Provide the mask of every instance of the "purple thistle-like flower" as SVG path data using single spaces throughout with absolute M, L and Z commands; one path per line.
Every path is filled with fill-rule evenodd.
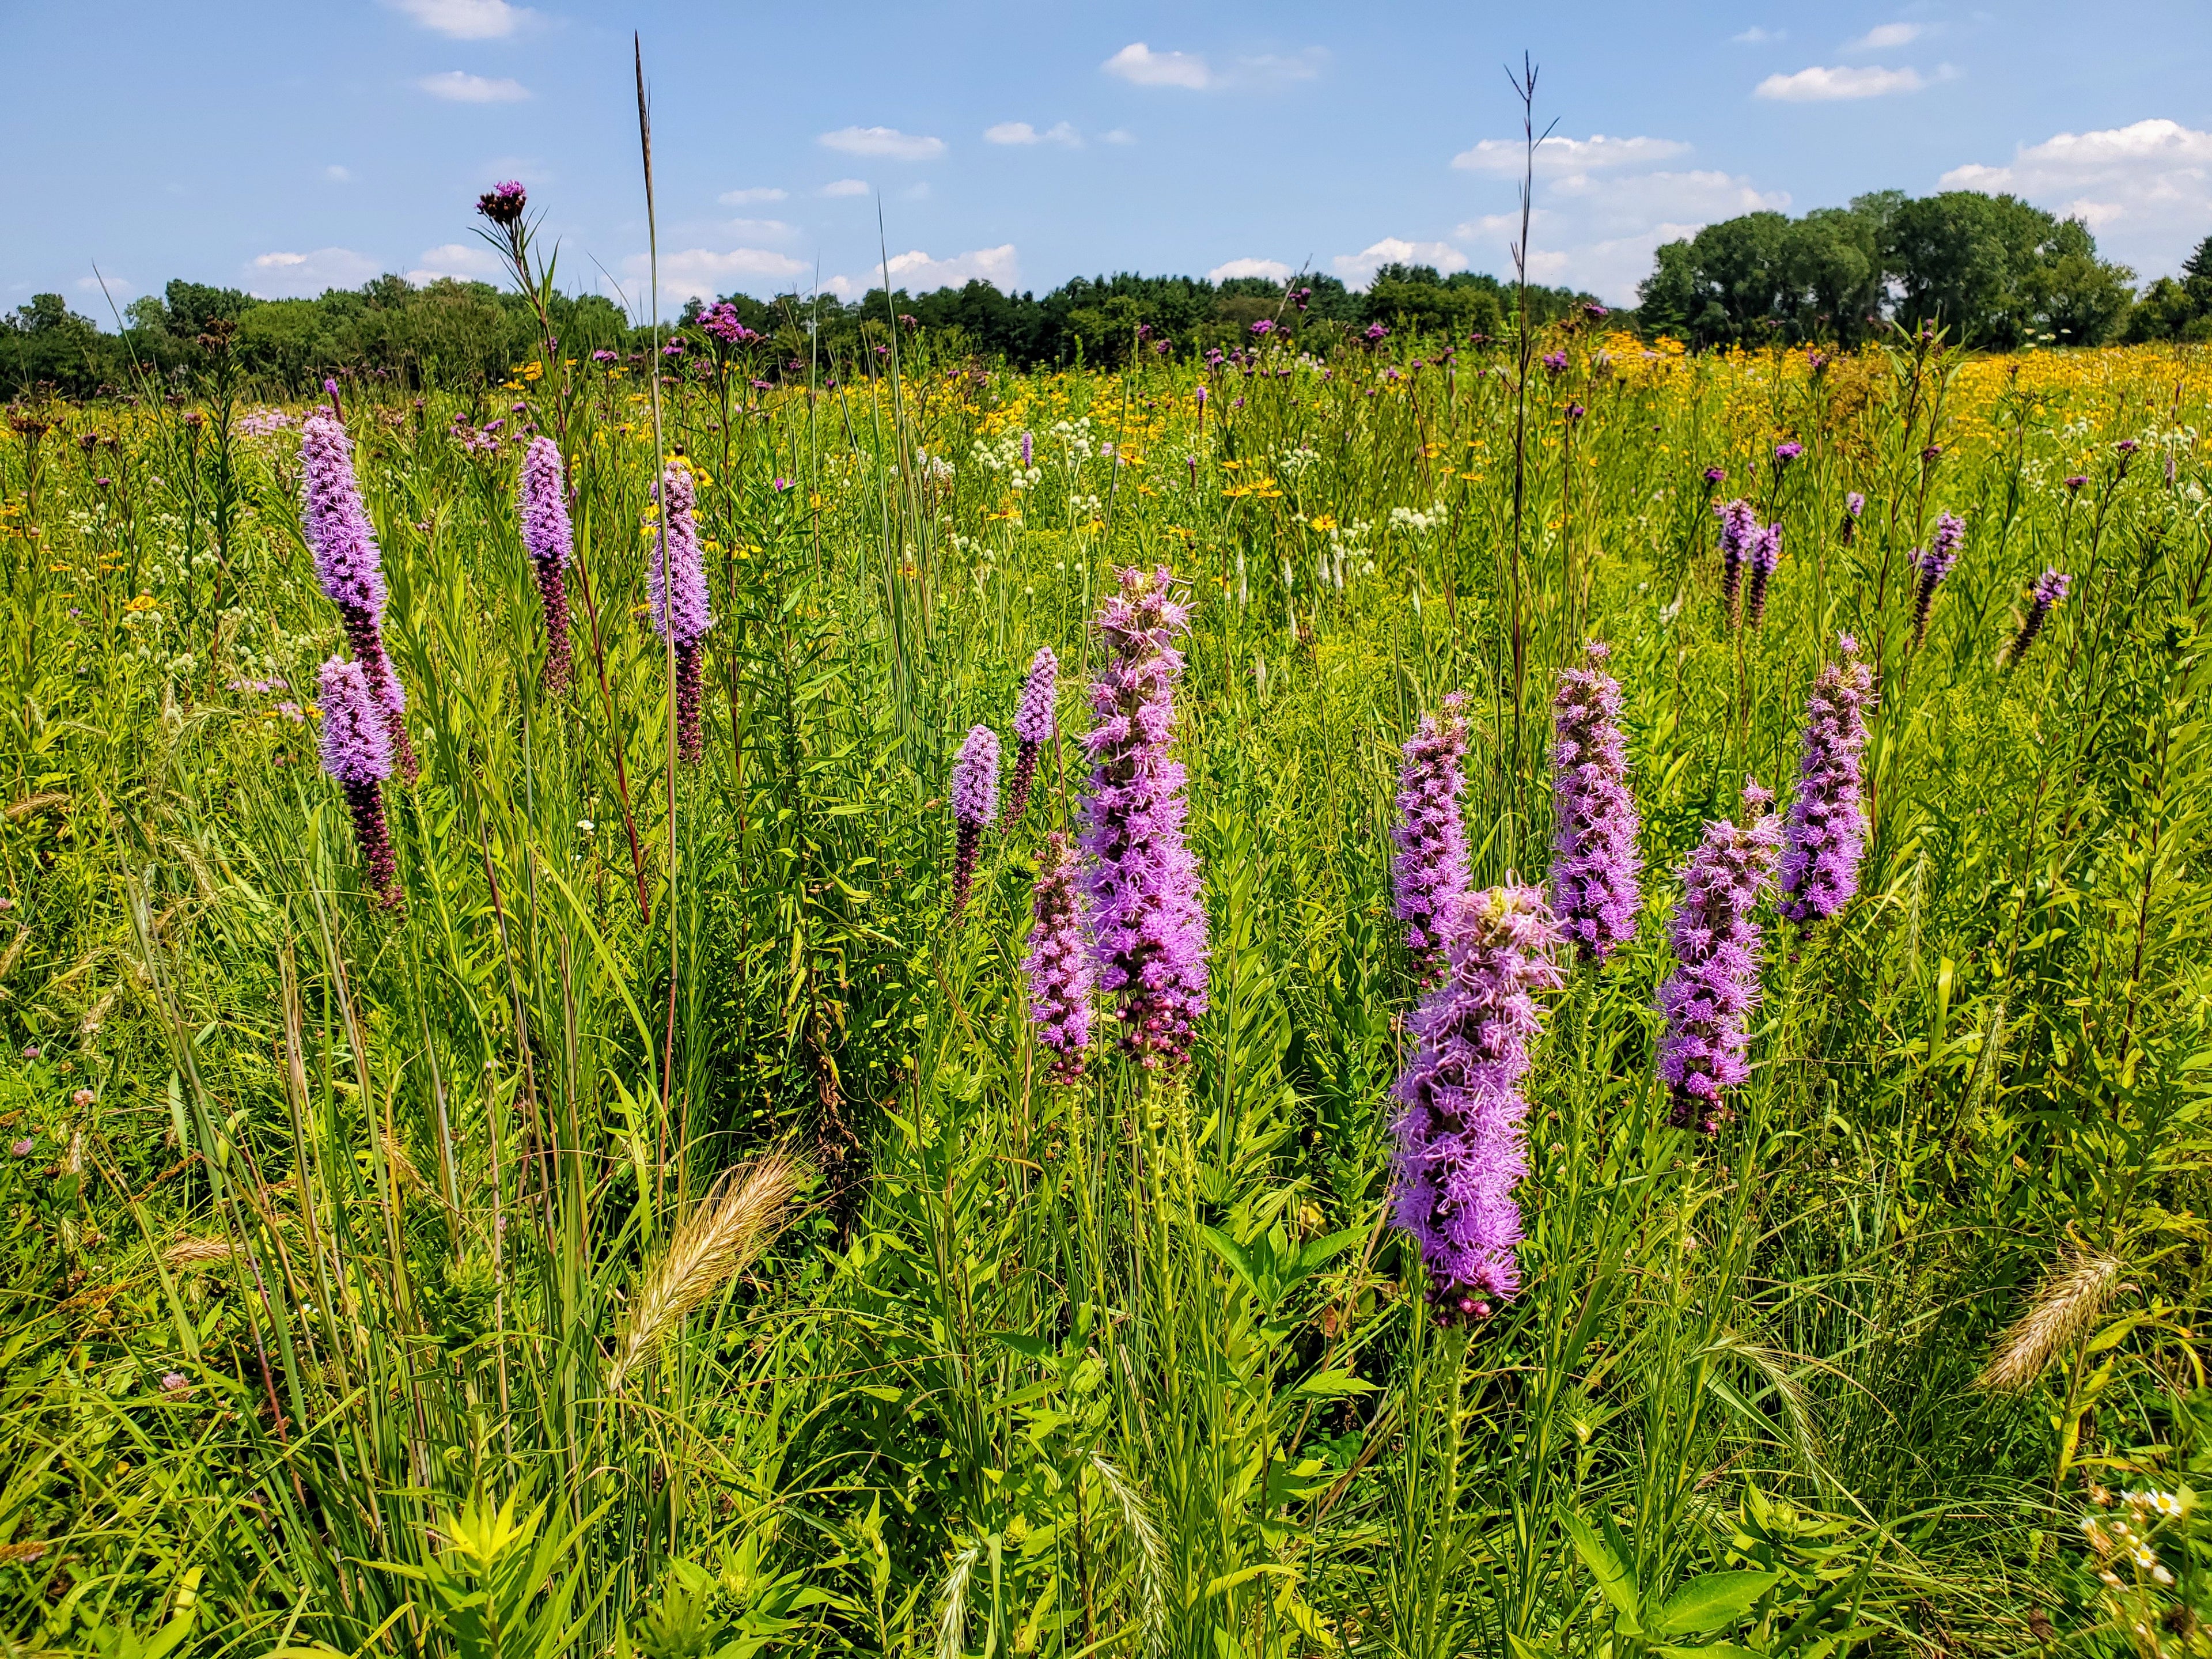
M 1940 514 L 1931 548 L 1913 553 L 1912 562 L 1917 574 L 1914 602 L 1913 646 L 1916 650 L 1923 644 L 1936 590 L 1954 565 L 1966 535 L 1965 521 L 1947 512 Z
M 1702 475 L 1709 490 L 1715 489 L 1726 479 L 1727 471 L 1717 465 L 1705 469 Z
M 565 469 L 555 441 L 542 435 L 532 440 L 526 453 L 520 483 L 522 534 L 539 587 L 548 648 L 543 683 L 547 692 L 556 695 L 567 688 L 573 672 L 564 571 L 573 555 L 573 533 L 566 501 Z
M 2071 583 L 2070 574 L 2047 568 L 2030 589 L 2031 607 L 2007 653 L 2008 664 L 2016 665 L 2033 645 L 2043 629 L 2051 610 L 2064 600 Z
M 1793 440 L 1785 441 L 1777 446 L 1773 452 L 1774 460 L 1778 470 L 1803 454 L 1803 447 L 1802 443 Z
M 1091 1037 L 1091 995 L 1096 977 L 1089 935 L 1089 913 L 1073 846 L 1066 833 L 1056 830 L 1048 836 L 1033 887 L 1033 924 L 1029 952 L 1023 963 L 1029 990 L 1029 1011 L 1038 1042 L 1052 1052 L 1051 1080 L 1072 1084 L 1084 1073 Z
M 526 209 L 527 198 L 524 184 L 516 180 L 497 182 L 492 190 L 479 196 L 477 212 L 495 224 L 504 227 L 511 226 L 521 218 Z
M 695 485 L 689 466 L 678 460 L 666 466 L 659 494 L 663 507 L 653 562 L 648 570 L 648 595 L 656 629 L 675 646 L 676 655 L 678 750 L 684 761 L 696 764 L 702 757 L 701 641 L 714 624 L 695 518 Z
M 1745 618 L 1748 626 L 1756 629 L 1763 623 L 1770 580 L 1781 558 L 1783 526 L 1778 521 L 1764 526 L 1753 538 L 1749 549 L 1750 579 L 1745 605 Z
M 1602 672 L 1610 648 L 1595 641 L 1586 647 L 1589 667 L 1563 671 L 1555 696 L 1554 799 L 1557 823 L 1550 877 L 1552 910 L 1584 959 L 1601 963 L 1634 933 L 1640 893 L 1639 816 L 1627 779 L 1628 761 L 1619 720 L 1622 702 L 1620 684 Z
M 963 910 L 972 887 L 982 832 L 996 818 L 1000 744 L 996 733 L 987 726 L 972 726 L 958 754 L 952 775 L 951 794 L 956 831 L 956 849 L 952 914 L 957 919 Z
M 1564 975 L 1551 957 L 1562 941 L 1557 924 L 1535 889 L 1508 884 L 1455 900 L 1446 979 L 1429 992 L 1407 1023 L 1416 1046 L 1393 1091 L 1402 1109 L 1396 1123 L 1393 1221 L 1417 1239 L 1429 1280 L 1427 1300 L 1444 1324 L 1488 1316 L 1493 1301 L 1509 1301 L 1520 1288 L 1516 1254 L 1522 1223 L 1513 1190 L 1528 1172 L 1522 1124 L 1528 1107 L 1520 1091 L 1542 1018 L 1534 993 L 1559 987 Z
M 1043 647 L 1035 654 L 1026 677 L 1013 724 L 1017 749 L 1007 813 L 1008 825 L 1018 823 L 1024 813 L 1042 744 L 1053 738 L 1058 662 L 1050 647 Z
M 1464 695 L 1455 692 L 1445 696 L 1441 714 L 1425 716 L 1416 732 L 1405 742 L 1394 835 L 1398 854 L 1393 862 L 1395 915 L 1407 925 L 1406 942 L 1425 978 L 1441 969 L 1455 903 L 1466 893 L 1468 879 L 1464 827 L 1459 798 L 1465 787 L 1462 766 L 1468 739 L 1461 711 Z
M 1188 606 L 1171 598 L 1171 572 L 1125 568 L 1096 619 L 1109 655 L 1090 693 L 1097 723 L 1084 740 L 1095 764 L 1081 844 L 1091 860 L 1088 870 L 1101 988 L 1120 997 L 1124 1044 L 1147 1068 L 1178 1066 L 1187 1056 L 1194 1022 L 1207 1007 L 1207 928 L 1197 862 L 1184 843 L 1185 769 L 1170 756 L 1174 733 L 1173 688 L 1184 664 L 1174 641 L 1188 626 Z
M 1767 792 L 1747 781 L 1743 799 L 1752 823 L 1710 822 L 1683 872 L 1685 889 L 1669 928 L 1677 965 L 1659 992 L 1658 1006 L 1667 1023 L 1659 1053 L 1659 1075 L 1671 1091 L 1674 1126 L 1714 1133 L 1723 1118 L 1722 1092 L 1748 1077 L 1747 1018 L 1759 999 L 1759 925 L 1752 918 L 1759 898 L 1772 878 L 1782 836 Z
M 1856 895 L 1866 828 L 1862 797 L 1862 755 L 1867 738 L 1865 714 L 1876 701 L 1871 670 L 1857 658 L 1857 642 L 1847 634 L 1838 638 L 1843 660 L 1823 665 L 1807 699 L 1798 787 L 1788 814 L 1779 866 L 1780 913 L 1798 923 L 1834 916 Z
M 340 785 L 352 817 L 366 880 L 383 908 L 397 904 L 399 896 L 395 857 L 385 816 L 380 785 L 393 770 L 393 752 L 388 714 L 374 694 L 361 664 L 333 657 L 320 670 L 320 706 L 324 720 L 319 748 L 325 769 Z
M 419 769 L 404 722 L 406 697 L 381 637 L 381 621 L 387 598 L 380 549 L 353 471 L 351 442 L 337 413 L 319 409 L 307 416 L 301 428 L 302 531 L 314 556 L 319 583 L 337 609 L 355 657 L 384 710 L 403 781 L 412 782 Z
M 1738 622 L 1743 565 L 1760 530 L 1757 516 L 1750 503 L 1740 498 L 1723 503 L 1716 503 L 1713 509 L 1720 522 L 1719 544 L 1723 560 L 1723 592 L 1725 608 L 1731 627 Z

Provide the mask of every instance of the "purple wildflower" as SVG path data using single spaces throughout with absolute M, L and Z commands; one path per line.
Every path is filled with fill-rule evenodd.
M 1760 531 L 1757 516 L 1750 503 L 1740 498 L 1715 505 L 1713 510 L 1720 521 L 1720 549 L 1723 558 L 1723 592 L 1724 605 L 1730 625 L 1735 626 L 1740 612 L 1741 580 L 1744 563 Z
M 1844 512 L 1840 528 L 1839 540 L 1843 546 L 1849 547 L 1853 544 L 1865 504 L 1865 497 L 1861 492 L 1850 491 L 1844 496 Z
M 21 1138 L 10 1146 L 11 1156 L 17 1159 L 27 1158 L 34 1149 L 37 1138 L 35 1134 Z
M 1610 648 L 1598 641 L 1586 646 L 1589 667 L 1563 671 L 1555 696 L 1554 799 L 1557 824 L 1550 878 L 1552 908 L 1562 927 L 1584 959 L 1601 963 L 1634 933 L 1640 894 L 1639 817 L 1626 777 L 1628 763 L 1619 720 L 1622 702 L 1620 684 L 1602 672 Z
M 2089 481 L 2087 475 L 2071 475 L 2063 479 L 2063 484 L 2068 492 L 2069 499 L 2076 495 Z
M 479 196 L 477 212 L 501 228 L 512 226 L 520 219 L 526 210 L 527 198 L 524 185 L 520 181 L 508 180 L 496 183 L 492 190 Z
M 1710 492 L 1727 478 L 1727 470 L 1717 465 L 1705 469 L 1702 477 Z
M 565 471 L 559 451 L 552 438 L 539 436 L 532 441 L 526 453 L 520 483 L 523 542 L 531 557 L 540 593 L 548 648 L 543 681 L 548 694 L 559 695 L 569 684 L 572 665 L 564 570 L 572 556 L 573 534 L 566 501 Z
M 393 769 L 393 750 L 388 719 L 361 664 L 331 657 L 320 670 L 320 704 L 324 720 L 319 745 L 323 767 L 340 786 L 351 814 L 366 879 L 383 908 L 395 906 L 399 897 L 395 857 L 386 820 L 380 787 Z
M 1748 1077 L 1747 1016 L 1759 1000 L 1759 927 L 1752 915 L 1761 893 L 1771 880 L 1780 842 L 1780 829 L 1769 807 L 1771 795 L 1750 781 L 1742 796 L 1751 823 L 1711 821 L 1683 871 L 1685 889 L 1669 929 L 1677 966 L 1659 992 L 1659 1007 L 1667 1022 L 1659 1054 L 1659 1074 L 1672 1091 L 1674 1125 L 1713 1133 L 1723 1120 L 1722 1093 Z
M 1802 455 L 1804 447 L 1801 442 L 1792 440 L 1784 441 L 1775 447 L 1773 456 L 1778 471 Z
M 1566 371 L 1569 366 L 1568 353 L 1561 349 L 1544 354 L 1540 360 L 1542 366 L 1549 375 L 1556 376 Z
M 1936 590 L 1954 564 L 1966 535 L 1965 521 L 1948 512 L 1940 514 L 1931 549 L 1916 551 L 1911 559 L 1917 574 L 1914 603 L 1913 647 L 1916 650 L 1923 644 Z
M 695 483 L 689 467 L 680 458 L 666 465 L 659 493 L 663 520 L 648 574 L 648 592 L 655 629 L 675 647 L 678 750 L 684 760 L 695 765 L 702 757 L 701 641 L 714 624 L 695 518 Z
M 952 775 L 951 795 L 956 832 L 956 849 L 951 912 L 956 919 L 962 914 L 970 894 L 982 833 L 996 818 L 1000 743 L 994 731 L 981 724 L 971 727 L 958 754 Z
M 1033 465 L 1034 447 L 1033 434 L 1031 431 L 1025 428 L 1021 434 L 1020 449 L 1022 465 L 1025 470 Z
M 1042 746 L 1052 738 L 1054 730 L 1054 708 L 1058 662 L 1050 647 L 1043 647 L 1035 654 L 1026 677 L 1012 727 L 1018 745 L 1007 813 L 1007 824 L 1018 823 L 1024 813 Z
M 302 529 L 314 556 L 319 583 L 339 611 L 350 647 L 385 714 L 403 781 L 412 782 L 418 766 L 404 726 L 405 695 L 384 645 L 380 626 L 386 599 L 379 547 L 353 470 L 350 441 L 337 415 L 319 409 L 307 416 L 301 429 Z
M 1389 336 L 1390 331 L 1378 321 L 1370 325 L 1361 337 L 1370 347 L 1378 343 Z
M 1798 788 L 1788 814 L 1779 866 L 1780 910 L 1786 918 L 1800 923 L 1834 916 L 1855 894 L 1866 828 L 1862 805 L 1862 753 L 1867 739 L 1865 714 L 1875 701 L 1871 670 L 1857 658 L 1857 642 L 1846 634 L 1838 638 L 1843 660 L 1823 665 L 1808 697 Z
M 1778 521 L 1763 527 L 1753 539 L 1749 551 L 1750 578 L 1745 608 L 1746 623 L 1753 629 L 1762 626 L 1770 578 L 1780 561 L 1783 526 Z
M 1150 1068 L 1174 1069 L 1186 1059 L 1195 1019 L 1207 1008 L 1206 925 L 1197 862 L 1184 843 L 1184 769 L 1169 753 L 1174 733 L 1173 687 L 1184 665 L 1174 641 L 1188 627 L 1188 607 L 1171 598 L 1172 574 L 1164 567 L 1152 572 L 1133 567 L 1118 572 L 1118 591 L 1103 603 L 1096 622 L 1110 654 L 1090 694 L 1097 723 L 1084 740 L 1095 765 L 1081 845 L 1091 856 L 1088 876 L 1093 908 L 1101 989 L 1120 995 L 1124 1046 Z
M 1466 892 L 1468 881 L 1464 827 L 1459 798 L 1465 787 L 1462 767 L 1468 740 L 1461 711 L 1464 695 L 1455 692 L 1445 696 L 1441 715 L 1425 716 L 1415 733 L 1405 742 L 1394 835 L 1398 854 L 1393 861 L 1395 915 L 1407 924 L 1406 942 L 1425 978 L 1432 976 L 1444 967 L 1444 951 L 1455 903 Z
M 1030 951 L 1022 965 L 1028 982 L 1030 1014 L 1038 1042 L 1053 1053 L 1050 1078 L 1055 1083 L 1073 1083 L 1083 1075 L 1091 1037 L 1091 995 L 1096 975 L 1091 954 L 1088 908 L 1070 838 L 1061 830 L 1048 835 L 1033 886 L 1033 922 Z
M 1429 1280 L 1426 1296 L 1439 1321 L 1447 1324 L 1488 1316 L 1494 1301 L 1510 1300 L 1520 1288 L 1516 1249 L 1522 1227 L 1513 1190 L 1528 1172 L 1522 1127 L 1528 1105 L 1520 1091 L 1542 1018 L 1533 993 L 1558 987 L 1563 975 L 1551 957 L 1562 936 L 1536 890 L 1508 884 L 1456 900 L 1446 980 L 1429 992 L 1407 1023 L 1417 1046 L 1393 1090 L 1402 1110 L 1397 1121 L 1393 1220 L 1418 1240 Z
M 2015 665 L 2033 646 L 2043 629 L 2051 611 L 2064 600 L 2071 583 L 2070 574 L 2047 568 L 2030 588 L 2031 607 L 2008 652 L 2008 663 Z
M 181 1403 L 190 1400 L 193 1391 L 188 1380 L 183 1374 L 172 1370 L 163 1374 L 160 1381 L 159 1389 L 165 1398 L 173 1403 Z
M 697 321 L 701 328 L 726 346 L 735 347 L 756 342 L 762 337 L 742 324 L 733 303 L 725 301 L 703 310 Z

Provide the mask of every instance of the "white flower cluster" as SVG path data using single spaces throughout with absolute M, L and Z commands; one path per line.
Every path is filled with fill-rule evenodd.
M 1279 451 L 1273 456 L 1273 465 L 1278 476 L 1285 479 L 1295 480 L 1321 460 L 1320 453 L 1309 447 L 1301 445 L 1295 447 Z
M 1392 528 L 1418 534 L 1427 532 L 1448 521 L 1448 510 L 1443 503 L 1439 502 L 1425 511 L 1401 506 L 1391 508 L 1389 520 Z
M 1042 469 L 1031 465 L 1024 469 L 1022 459 L 1020 433 L 1008 433 L 994 441 L 978 440 L 972 453 L 972 459 L 988 472 L 1007 475 L 1011 489 L 1019 491 L 1032 488 L 1042 478 Z
M 927 483 L 940 485 L 949 485 L 954 477 L 956 470 L 951 461 L 942 457 L 933 457 L 926 448 L 917 448 L 915 454 L 915 470 Z

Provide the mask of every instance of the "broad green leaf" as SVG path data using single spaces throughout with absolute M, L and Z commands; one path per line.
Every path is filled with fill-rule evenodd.
M 1629 1634 L 1642 1634 L 1639 1600 L 1631 1575 L 1613 1552 L 1587 1522 L 1574 1513 L 1562 1513 L 1561 1522 L 1570 1540 Z
M 1755 1601 L 1777 1582 L 1774 1574 L 1747 1571 L 1710 1573 L 1686 1581 L 1668 1600 L 1653 1619 L 1654 1630 L 1663 1635 L 1709 1634 L 1742 1618 Z

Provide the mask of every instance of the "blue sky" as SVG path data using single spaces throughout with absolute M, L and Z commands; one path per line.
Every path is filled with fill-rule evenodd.
M 105 324 L 94 263 L 120 304 L 178 274 L 277 296 L 357 284 L 377 272 L 493 274 L 471 228 L 474 196 L 498 178 L 520 177 L 560 246 L 564 283 L 646 296 L 629 31 L 642 31 L 653 106 L 664 304 L 698 291 L 863 289 L 876 275 L 879 204 L 895 280 L 916 289 L 977 275 L 1024 289 L 1105 270 L 1276 275 L 1305 265 L 1358 283 L 1389 258 L 1504 272 L 1516 189 L 1518 112 L 1504 67 L 1527 49 L 1540 66 L 1539 122 L 1558 121 L 1540 161 L 1533 270 L 1628 302 L 1657 242 L 1755 206 L 1801 211 L 1871 189 L 2005 188 L 2090 221 L 2105 251 L 2151 276 L 2169 272 L 2212 225 L 2212 19 L 2202 0 L 1993 5 L 1589 3 L 1536 10 L 1455 3 L 1049 6 L 1035 3 L 734 7 L 436 0 L 27 4 L 0 3 L 11 70 L 0 129 L 11 163 L 0 176 L 0 306 L 55 289 Z

